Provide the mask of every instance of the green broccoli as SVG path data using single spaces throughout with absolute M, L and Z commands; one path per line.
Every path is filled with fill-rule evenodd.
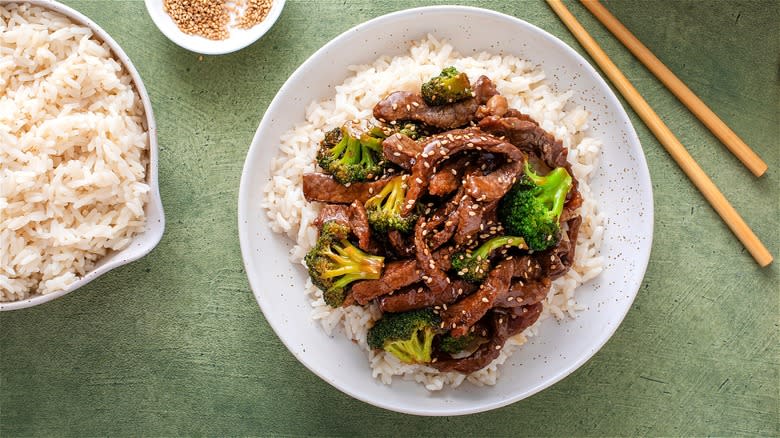
M 442 336 L 439 346 L 440 351 L 450 354 L 455 354 L 474 347 L 478 343 L 484 342 L 484 338 L 479 337 L 474 333 L 470 333 L 459 337 L 454 337 L 449 334 Z
M 565 168 L 560 167 L 553 170 L 543 177 L 535 173 L 526 161 L 524 175 L 510 190 L 502 199 L 499 206 L 498 215 L 507 232 L 524 237 L 529 247 L 533 250 L 544 250 L 557 244 L 560 238 L 560 226 L 559 221 L 568 192 L 572 186 L 572 179 Z
M 422 84 L 421 89 L 421 93 L 422 97 L 427 104 L 433 106 L 437 106 L 452 103 L 472 97 L 473 93 L 470 84 L 469 79 L 465 73 L 460 73 L 456 68 L 451 66 L 442 70 L 441 74 Z
M 413 229 L 417 217 L 414 213 L 404 217 L 401 214 L 401 210 L 405 197 L 406 187 L 403 176 L 396 176 L 377 194 L 367 200 L 365 206 L 367 213 L 369 223 L 374 230 L 383 234 L 391 230 L 397 230 L 406 234 Z
M 490 270 L 490 254 L 495 250 L 502 247 L 510 247 L 527 248 L 525 241 L 522 237 L 512 236 L 501 236 L 495 237 L 482 244 L 478 249 L 469 253 L 460 252 L 453 254 L 451 260 L 452 268 L 456 271 L 458 275 L 471 282 L 482 282 Z
M 313 283 L 322 290 L 325 302 L 332 307 L 338 307 L 343 303 L 349 286 L 354 281 L 380 278 L 384 265 L 384 257 L 367 254 L 356 247 L 347 240 L 350 231 L 348 226 L 336 221 L 330 221 L 323 224 L 319 238 L 314 248 L 309 251 L 305 257 L 305 261 L 308 271 Z
M 397 121 L 394 123 L 382 126 L 378 125 L 371 127 L 368 131 L 368 135 L 382 140 L 396 133 L 402 134 L 416 140 L 432 135 L 436 132 L 422 122 L 410 121 Z
M 328 132 L 321 143 L 317 156 L 317 162 L 324 171 L 332 175 L 338 182 L 345 184 L 356 181 L 362 181 L 372 179 L 380 175 L 383 170 L 381 139 L 376 138 L 369 133 L 355 134 L 346 125 Z
M 419 309 L 402 313 L 387 313 L 368 331 L 367 338 L 369 346 L 374 349 L 382 349 L 392 354 L 404 363 L 431 363 L 432 342 L 440 323 L 440 318 L 430 309 Z

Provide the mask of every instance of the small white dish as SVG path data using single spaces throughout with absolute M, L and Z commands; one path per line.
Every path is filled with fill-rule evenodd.
M 608 85 L 585 59 L 556 37 L 520 19 L 488 10 L 469 7 L 441 6 L 406 10 L 379 17 L 348 30 L 325 45 L 300 66 L 284 84 L 265 112 L 247 155 L 240 184 L 238 204 L 238 227 L 243 260 L 251 287 L 268 323 L 295 357 L 318 376 L 346 394 L 384 409 L 418 415 L 460 415 L 496 409 L 532 395 L 565 378 L 594 355 L 611 337 L 627 313 L 639 289 L 649 258 L 653 234 L 653 201 L 651 181 L 642 148 L 626 112 Z M 333 97 L 335 87 L 352 74 L 347 66 L 370 63 L 382 55 L 397 56 L 408 52 L 409 42 L 422 39 L 428 34 L 447 41 L 465 57 L 482 51 L 515 55 L 541 65 L 555 90 L 573 92 L 572 101 L 590 111 L 593 134 L 604 142 L 601 163 L 589 186 L 607 220 L 601 254 L 605 259 L 605 271 L 578 289 L 576 300 L 587 308 L 575 319 L 558 322 L 551 317 L 541 322 L 538 335 L 531 338 L 502 365 L 497 385 L 478 387 L 469 383 L 431 393 L 418 383 L 396 379 L 388 386 L 373 378 L 366 353 L 340 332 L 329 337 L 311 315 L 312 308 L 303 288 L 308 274 L 302 266 L 291 264 L 287 255 L 294 243 L 282 235 L 273 233 L 261 204 L 264 188 L 270 176 L 270 163 L 279 151 L 274 146 L 282 134 L 305 119 L 305 109 L 310 102 Z
M 165 226 L 164 214 L 158 186 L 158 155 L 157 130 L 150 100 L 140 76 L 127 55 L 110 35 L 94 22 L 74 9 L 52 0 L 29 0 L 19 3 L 27 3 L 54 11 L 66 16 L 75 23 L 90 28 L 97 39 L 104 41 L 111 49 L 115 57 L 129 73 L 132 78 L 133 84 L 141 99 L 144 109 L 149 141 L 149 162 L 147 170 L 147 182 L 150 187 L 149 200 L 145 206 L 146 220 L 145 232 L 135 236 L 129 246 L 120 251 L 110 253 L 101 259 L 92 270 L 64 289 L 53 293 L 32 296 L 22 300 L 7 302 L 0 302 L 0 311 L 23 309 L 45 303 L 69 293 L 90 282 L 110 270 L 138 259 L 149 253 L 161 240 Z
M 208 55 L 217 55 L 230 53 L 241 49 L 253 43 L 263 36 L 274 24 L 280 15 L 286 0 L 273 0 L 272 6 L 266 18 L 261 22 L 249 29 L 241 29 L 229 26 L 229 38 L 222 40 L 212 40 L 199 36 L 186 34 L 180 30 L 177 25 L 164 9 L 163 0 L 144 0 L 147 10 L 154 23 L 163 34 L 178 46 L 193 52 Z

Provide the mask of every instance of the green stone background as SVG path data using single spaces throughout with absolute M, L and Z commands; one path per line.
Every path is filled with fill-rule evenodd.
M 159 126 L 161 191 L 168 222 L 165 236 L 153 252 L 141 260 L 115 270 L 70 295 L 41 306 L 0 315 L 0 435 L 370 435 L 779 435 L 779 263 L 761 270 L 632 111 L 628 111 L 642 141 L 652 174 L 656 209 L 655 241 L 649 268 L 636 302 L 614 337 L 593 359 L 560 383 L 528 399 L 495 411 L 466 417 L 426 418 L 399 415 L 353 400 L 310 373 L 290 355 L 265 321 L 252 295 L 241 262 L 236 225 L 236 200 L 243 159 L 266 106 L 291 72 L 320 46 L 351 26 L 388 12 L 424 4 L 420 1 L 368 0 L 288 1 L 280 20 L 261 41 L 233 55 L 202 58 L 177 47 L 156 30 L 141 1 L 67 0 L 69 4 L 103 26 L 133 59 L 150 93 Z M 780 5 L 775 1 L 609 1 L 607 7 L 621 20 L 767 161 L 771 170 L 757 180 L 579 4 L 567 0 L 568 5 L 702 165 L 777 258 L 780 254 L 780 156 L 778 142 L 780 135 Z M 584 53 L 543 1 L 474 1 L 465 3 L 515 15 L 554 34 Z

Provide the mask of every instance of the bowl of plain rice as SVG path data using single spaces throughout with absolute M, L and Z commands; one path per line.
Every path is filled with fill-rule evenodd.
M 72 9 L 51 0 L 0 4 L 0 190 L 0 310 L 13 310 L 44 303 L 74 290 L 112 269 L 142 257 L 155 247 L 163 234 L 164 220 L 157 183 L 157 153 L 156 130 L 149 98 L 138 74 L 127 56 L 113 39 L 97 25 Z
M 653 226 L 653 209 L 650 179 L 641 146 L 624 109 L 603 79 L 580 55 L 555 37 L 519 19 L 483 9 L 447 6 L 406 10 L 374 19 L 345 32 L 314 53 L 285 83 L 265 113 L 246 158 L 239 195 L 238 221 L 242 254 L 250 284 L 267 321 L 294 356 L 325 381 L 349 395 L 382 408 L 418 415 L 458 415 L 490 410 L 523 399 L 563 379 L 595 354 L 617 329 L 639 289 L 649 257 Z M 317 228 L 312 225 L 320 207 L 303 199 L 302 174 L 318 170 L 315 157 L 324 133 L 350 120 L 371 119 L 373 106 L 395 89 L 412 92 L 449 65 L 473 77 L 488 75 L 511 106 L 529 115 L 564 144 L 584 201 L 579 212 L 583 217 L 572 268 L 553 283 L 538 322 L 508 340 L 494 361 L 474 373 L 440 372 L 423 364 L 407 364 L 384 352 L 367 347 L 366 332 L 380 316 L 376 306 L 327 307 L 320 290 L 311 283 L 302 259 L 317 241 Z

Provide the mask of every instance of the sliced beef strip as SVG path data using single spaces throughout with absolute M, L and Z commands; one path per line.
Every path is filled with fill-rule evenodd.
M 325 222 L 334 221 L 340 222 L 349 226 L 350 207 L 342 204 L 325 204 L 321 209 L 319 214 L 313 222 L 314 226 L 320 229 Z
M 373 110 L 374 117 L 383 122 L 410 120 L 421 122 L 431 126 L 443 129 L 453 129 L 466 125 L 474 119 L 476 111 L 480 105 L 485 105 L 497 92 L 495 86 L 487 76 L 480 76 L 472 85 L 474 97 L 450 104 L 438 106 L 429 106 L 418 93 L 399 91 L 392 93 L 376 105 Z
M 412 242 L 406 238 L 403 234 L 396 230 L 390 230 L 387 234 L 387 240 L 395 255 L 401 258 L 410 258 L 414 257 L 414 247 Z
M 435 213 L 429 217 L 425 223 L 423 232 L 427 237 L 427 246 L 433 251 L 448 241 L 453 235 L 459 222 L 457 221 L 460 196 L 463 190 L 459 190 L 450 200 L 443 205 L 439 207 Z
M 322 224 L 331 221 L 337 221 L 347 225 L 358 240 L 358 247 L 363 250 L 374 254 L 378 253 L 380 248 L 372 237 L 364 205 L 358 202 L 354 202 L 349 206 L 338 204 L 327 204 L 323 206 L 318 216 L 313 223 L 317 228 L 321 228 Z
M 519 148 L 529 153 L 536 154 L 548 168 L 564 167 L 572 177 L 573 185 L 567 196 L 564 214 L 565 220 L 572 216 L 572 212 L 578 208 L 582 202 L 581 196 L 577 188 L 578 182 L 572 171 L 571 166 L 567 159 L 568 149 L 564 147 L 561 141 L 556 140 L 554 136 L 543 129 L 529 116 L 519 113 L 510 118 L 509 113 L 503 117 L 491 116 L 483 118 L 479 123 L 479 128 L 498 136 L 505 137 L 510 142 Z
M 427 219 L 422 215 L 416 222 L 414 230 L 414 243 L 416 251 L 415 255 L 419 268 L 424 272 L 422 278 L 427 287 L 437 294 L 444 293 L 445 289 L 451 286 L 450 280 L 446 272 L 450 265 L 449 257 L 445 260 L 436 260 L 433 256 L 425 237 L 427 233 Z M 444 262 L 447 266 L 441 266 L 439 262 Z
M 457 229 L 454 235 L 454 240 L 457 245 L 472 245 L 480 234 L 489 234 L 490 224 L 496 223 L 496 213 L 498 201 L 483 203 L 477 202 L 467 195 L 463 195 L 458 212 L 458 222 Z
M 388 137 L 382 142 L 383 154 L 385 159 L 393 163 L 406 170 L 410 170 L 414 163 L 417 155 L 422 151 L 422 146 L 418 142 L 403 134 L 397 133 Z
M 493 95 L 484 105 L 480 105 L 476 112 L 475 117 L 477 119 L 481 119 L 488 116 L 504 116 L 508 110 L 508 101 L 504 96 L 498 95 Z
M 478 125 L 480 129 L 497 136 L 504 137 L 512 144 L 527 152 L 533 152 L 540 156 L 547 166 L 551 168 L 564 167 L 571 173 L 570 165 L 567 160 L 568 151 L 559 140 L 531 120 L 526 120 L 514 117 L 507 117 L 489 116 L 482 119 Z
M 390 295 L 382 296 L 379 300 L 380 309 L 384 312 L 402 312 L 434 306 L 439 306 L 452 303 L 462 296 L 471 294 L 476 288 L 476 286 L 463 280 L 454 280 L 452 283 L 453 287 L 444 289 L 438 295 L 422 284 L 418 284 L 403 291 L 399 291 Z
M 417 266 L 417 261 L 414 259 L 386 263 L 381 277 L 376 280 L 367 280 L 354 283 L 351 289 L 352 296 L 357 303 L 364 305 L 373 299 L 418 282 L 422 273 Z
M 506 294 L 498 299 L 495 303 L 496 307 L 501 307 L 505 308 L 522 306 L 539 303 L 544 300 L 547 296 L 551 287 L 551 281 L 549 277 L 544 277 L 539 280 L 528 281 L 518 280 L 512 283 Z
M 454 359 L 444 354 L 438 356 L 431 366 L 443 372 L 456 371 L 465 374 L 469 374 L 483 368 L 497 358 L 507 339 L 523 331 L 535 322 L 541 314 L 542 305 L 539 303 L 534 305 L 509 309 L 505 311 L 493 311 L 489 317 L 489 325 L 492 333 L 489 341 L 482 345 L 468 357 L 458 359 Z
M 575 216 L 565 223 L 567 229 L 558 245 L 545 251 L 538 253 L 537 258 L 546 274 L 553 279 L 557 278 L 565 274 L 570 268 L 574 261 L 576 245 L 579 230 L 582 220 L 581 216 Z
M 350 227 L 353 233 L 358 239 L 358 246 L 365 251 L 374 254 L 378 253 L 380 248 L 378 244 L 373 238 L 367 216 L 367 213 L 363 203 L 356 201 L 351 204 L 349 209 L 350 217 Z
M 485 75 L 481 75 L 472 85 L 472 89 L 476 100 L 479 105 L 485 105 L 493 97 L 499 94 L 493 81 Z
M 303 193 L 306 200 L 310 202 L 314 201 L 335 204 L 350 204 L 355 201 L 363 203 L 380 191 L 390 180 L 390 178 L 381 179 L 376 181 L 351 183 L 348 187 L 336 181 L 329 175 L 321 173 L 308 173 L 303 175 Z
M 523 171 L 524 165 L 524 161 L 514 161 L 500 165 L 495 171 L 486 175 L 470 174 L 466 177 L 466 184 L 465 182 L 466 193 L 479 202 L 487 202 L 496 201 L 502 198 L 509 190 Z
M 471 98 L 455 103 L 438 106 L 429 106 L 418 93 L 403 91 L 395 91 L 378 103 L 373 110 L 374 117 L 381 121 L 386 122 L 405 120 L 411 120 L 421 122 L 431 126 L 443 129 L 454 129 L 465 125 L 472 121 L 479 104 L 475 98 Z
M 468 128 L 460 130 L 455 130 L 429 137 L 426 141 L 423 151 L 419 156 L 412 168 L 412 174 L 408 181 L 409 187 L 407 191 L 403 208 L 403 214 L 409 214 L 414 207 L 418 199 L 427 191 L 431 176 L 436 173 L 438 165 L 452 156 L 463 151 L 481 151 L 504 155 L 507 161 L 524 161 L 526 155 L 513 145 L 475 128 Z
M 380 296 L 385 295 L 415 283 L 419 282 L 422 278 L 424 271 L 418 268 L 418 261 L 415 259 L 405 259 L 407 260 L 395 261 L 386 263 L 381 278 L 374 280 L 367 280 L 356 282 L 351 289 L 353 298 L 358 304 L 365 305 L 370 301 Z M 447 267 L 453 248 L 443 248 L 433 253 L 433 259 Z
M 521 281 L 528 282 L 541 279 L 545 273 L 536 257 L 533 255 L 524 255 L 517 257 L 515 268 L 513 275 L 516 278 L 520 279 Z
M 458 337 L 467 334 L 471 326 L 481 319 L 494 306 L 497 299 L 506 294 L 510 286 L 517 259 L 503 260 L 494 268 L 490 272 L 477 291 L 451 306 L 442 315 L 444 327 L 450 329 L 452 335 Z

